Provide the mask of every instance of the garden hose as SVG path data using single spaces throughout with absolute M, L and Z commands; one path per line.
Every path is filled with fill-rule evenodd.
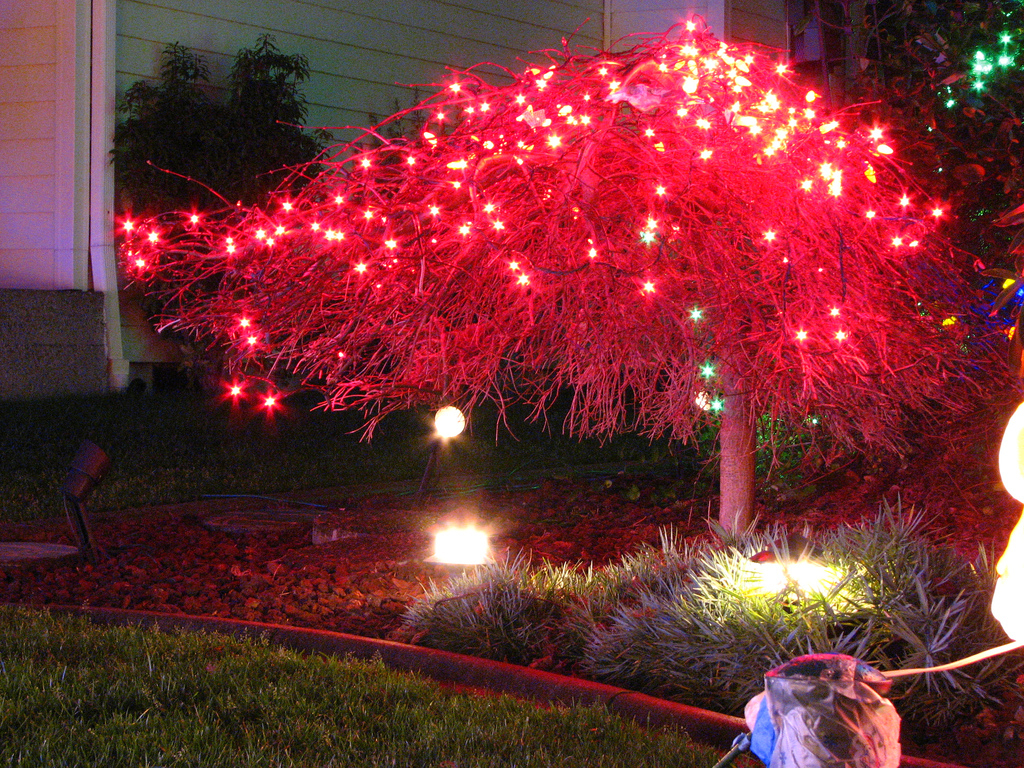
M 731 764 L 741 753 L 749 749 L 751 741 L 750 734 L 746 733 L 741 733 L 736 738 L 730 751 L 712 768 L 725 768 Z

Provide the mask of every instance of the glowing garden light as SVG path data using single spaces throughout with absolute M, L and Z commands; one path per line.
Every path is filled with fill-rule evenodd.
M 843 577 L 838 569 L 826 564 L 812 542 L 802 535 L 794 534 L 785 538 L 781 544 L 775 544 L 755 554 L 743 563 L 743 569 L 752 589 L 763 594 L 774 595 L 794 591 L 797 595 L 828 594 Z
M 482 565 L 490 561 L 490 549 L 489 536 L 487 532 L 474 526 L 464 526 L 447 528 L 437 532 L 434 537 L 434 551 L 430 561 L 453 565 Z
M 444 439 L 450 439 L 458 436 L 464 431 L 466 424 L 466 418 L 462 411 L 458 408 L 454 406 L 445 406 L 436 412 L 434 418 L 434 426 L 437 435 Z
M 773 595 L 792 590 L 804 595 L 828 593 L 841 578 L 835 569 L 813 560 L 801 559 L 792 561 L 776 560 L 756 563 L 750 568 L 754 590 Z

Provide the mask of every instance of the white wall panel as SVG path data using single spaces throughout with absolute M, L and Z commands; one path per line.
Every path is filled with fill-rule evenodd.
M 27 213 L 8 213 L 0 218 L 0 240 L 4 245 L 4 249 L 9 251 L 50 249 L 54 248 L 53 212 L 29 212 Z
M 611 28 L 611 35 L 613 42 L 627 35 L 660 35 L 676 24 L 687 21 L 696 16 L 703 18 L 717 36 L 723 37 L 725 33 L 725 8 L 723 0 L 614 0 Z M 628 41 L 623 41 L 619 47 L 628 47 Z
M 0 137 L 7 140 L 22 139 L 53 139 L 55 132 L 54 102 L 50 101 L 0 102 L 4 104 L 0 114 Z
M 6 183 L 0 183 L 0 215 L 15 213 L 36 213 L 53 210 L 54 181 L 52 175 L 37 175 L 22 177 L 6 177 Z
M 68 288 L 73 286 L 54 286 L 54 215 L 57 205 L 55 198 L 55 124 L 57 36 L 55 0 L 5 0 L 0 8 L 0 287 L 31 288 Z
M 787 49 L 786 16 L 786 0 L 731 0 L 732 4 L 729 27 L 730 37 L 733 41 L 755 43 L 779 49 Z
M 27 28 L 0 29 L 0 67 L 30 64 L 54 64 L 56 55 L 52 27 L 29 27 Z
M 0 140 L 0 168 L 4 168 L 4 176 L 13 177 L 35 176 L 53 165 L 54 139 L 41 139 Z M 48 207 L 52 210 L 54 206 L 51 199 Z
M 34 64 L 5 67 L 0 67 L 0 81 L 3 85 L 0 95 L 0 103 L 50 101 L 54 100 L 56 92 L 55 71 L 55 64 Z
M 41 285 L 51 286 L 53 282 L 52 274 L 43 274 L 43 268 L 53 269 L 53 247 L 47 248 L 19 249 L 3 247 L 0 250 L 0 289 L 15 289 L 22 290 L 36 288 Z M 50 226 L 52 231 L 52 220 Z

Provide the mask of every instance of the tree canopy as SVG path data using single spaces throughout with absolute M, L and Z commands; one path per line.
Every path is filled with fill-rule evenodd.
M 824 115 L 814 92 L 798 86 L 785 64 L 758 50 L 727 46 L 693 22 L 620 53 L 559 50 L 497 87 L 472 70 L 459 73 L 416 109 L 424 121 L 417 137 L 354 143 L 300 191 L 281 190 L 255 206 L 127 221 L 123 253 L 130 273 L 161 288 L 175 311 L 166 321 L 177 328 L 214 335 L 227 349 L 237 372 L 268 381 L 286 373 L 327 392 L 332 408 L 363 407 L 375 416 L 412 405 L 524 400 L 542 411 L 563 387 L 574 393 L 566 428 L 579 435 L 633 431 L 688 439 L 706 425 L 722 426 L 723 474 L 753 475 L 754 419 L 807 426 L 861 448 L 899 448 L 909 412 L 934 415 L 963 405 L 964 389 L 948 386 L 976 363 L 969 345 L 977 330 L 967 306 L 962 266 L 933 230 L 949 213 L 948 204 L 915 186 L 902 167 L 885 125 L 857 125 L 856 114 Z M 752 512 L 752 485 L 733 501 L 729 527 L 743 527 Z

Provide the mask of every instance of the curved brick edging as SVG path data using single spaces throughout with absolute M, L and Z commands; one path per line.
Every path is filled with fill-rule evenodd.
M 725 750 L 730 747 L 734 738 L 747 729 L 743 719 L 717 713 L 596 682 L 435 649 L 329 631 L 238 620 L 109 608 L 47 605 L 39 606 L 7 604 L 11 607 L 29 608 L 85 617 L 96 625 L 141 626 L 165 631 L 214 632 L 241 638 L 265 638 L 271 643 L 297 651 L 367 659 L 378 657 L 390 668 L 417 673 L 439 682 L 459 685 L 560 705 L 602 705 L 609 711 L 644 725 L 673 727 L 684 732 L 698 743 Z M 901 758 L 900 768 L 963 768 L 957 765 L 908 756 Z

